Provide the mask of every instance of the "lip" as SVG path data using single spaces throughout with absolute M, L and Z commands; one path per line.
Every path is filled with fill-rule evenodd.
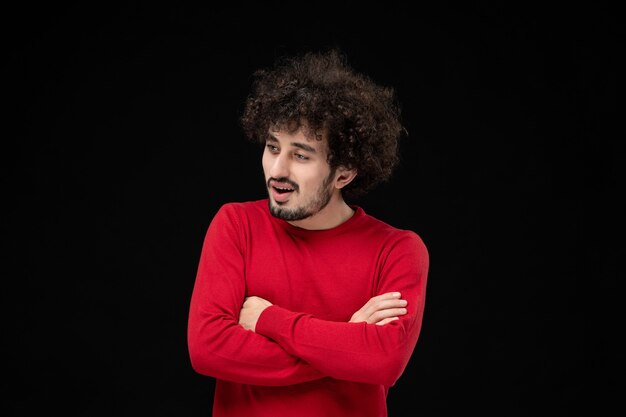
M 275 179 L 271 178 L 268 182 L 268 187 L 269 193 L 272 199 L 277 203 L 282 204 L 287 203 L 290 199 L 292 194 L 298 190 L 298 186 L 294 183 L 285 179 Z M 279 192 L 276 188 L 288 189 L 293 190 L 288 192 Z
M 279 203 L 283 203 L 288 201 L 293 191 L 291 192 L 279 193 L 273 186 L 271 187 L 270 188 L 270 192 L 272 197 L 275 201 Z
M 273 187 L 284 188 L 295 189 L 294 185 L 291 184 L 287 182 L 275 181 L 271 181 L 270 186 Z

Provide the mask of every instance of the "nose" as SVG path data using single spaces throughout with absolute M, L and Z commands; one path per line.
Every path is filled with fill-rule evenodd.
M 289 166 L 286 153 L 282 153 L 275 156 L 271 164 L 269 173 L 270 177 L 274 178 L 289 177 Z

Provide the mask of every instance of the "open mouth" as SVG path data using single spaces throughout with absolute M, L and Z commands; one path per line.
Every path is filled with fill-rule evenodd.
M 282 187 L 272 186 L 272 187 L 278 194 L 282 194 L 289 193 L 293 192 L 295 190 L 292 188 Z
M 292 193 L 296 191 L 296 187 L 286 182 L 282 181 L 282 182 L 275 181 L 271 183 L 270 189 L 272 196 L 276 202 L 283 202 L 287 201 Z

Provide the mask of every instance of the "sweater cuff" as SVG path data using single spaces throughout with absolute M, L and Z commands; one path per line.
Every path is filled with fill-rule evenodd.
M 263 310 L 258 319 L 255 328 L 256 333 L 275 340 L 278 340 L 280 332 L 288 318 L 293 313 L 283 308 L 276 305 L 272 305 Z

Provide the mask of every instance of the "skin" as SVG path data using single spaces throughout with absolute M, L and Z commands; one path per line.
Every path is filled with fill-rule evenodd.
M 320 230 L 333 228 L 349 219 L 355 213 L 343 199 L 341 189 L 350 183 L 356 176 L 356 170 L 350 170 L 342 167 L 332 170 L 327 161 L 328 155 L 326 138 L 319 140 L 308 138 L 302 128 L 293 134 L 283 131 L 270 131 L 262 158 L 263 169 L 268 190 L 270 210 L 274 216 L 287 220 L 292 225 L 311 230 Z M 284 194 L 281 198 L 275 191 L 276 187 L 289 188 L 295 190 Z
M 308 137 L 305 130 L 302 128 L 293 133 L 281 130 L 276 131 L 270 130 L 262 158 L 262 163 L 268 192 L 269 208 L 271 213 L 295 226 L 310 230 L 323 230 L 335 227 L 348 220 L 355 213 L 343 199 L 341 189 L 350 183 L 356 176 L 356 170 L 339 167 L 333 170 L 328 163 L 328 148 L 325 136 L 318 140 Z M 372 324 L 383 325 L 397 319 L 401 315 L 406 314 L 407 301 L 401 298 L 401 294 L 397 292 L 390 292 L 373 297 L 351 317 L 350 323 L 366 322 Z M 272 305 L 270 301 L 256 296 L 246 297 L 240 312 L 239 324 L 249 330 L 254 331 L 259 317 L 266 308 Z
M 353 314 L 349 323 L 353 323 L 366 322 L 370 324 L 383 325 L 395 320 L 399 320 L 399 316 L 406 314 L 406 309 L 407 301 L 401 298 L 400 292 L 389 292 L 371 298 L 363 307 Z M 273 304 L 269 301 L 257 296 L 252 296 L 246 298 L 241 310 L 239 320 L 239 324 L 248 330 L 255 331 L 257 321 L 263 311 Z

